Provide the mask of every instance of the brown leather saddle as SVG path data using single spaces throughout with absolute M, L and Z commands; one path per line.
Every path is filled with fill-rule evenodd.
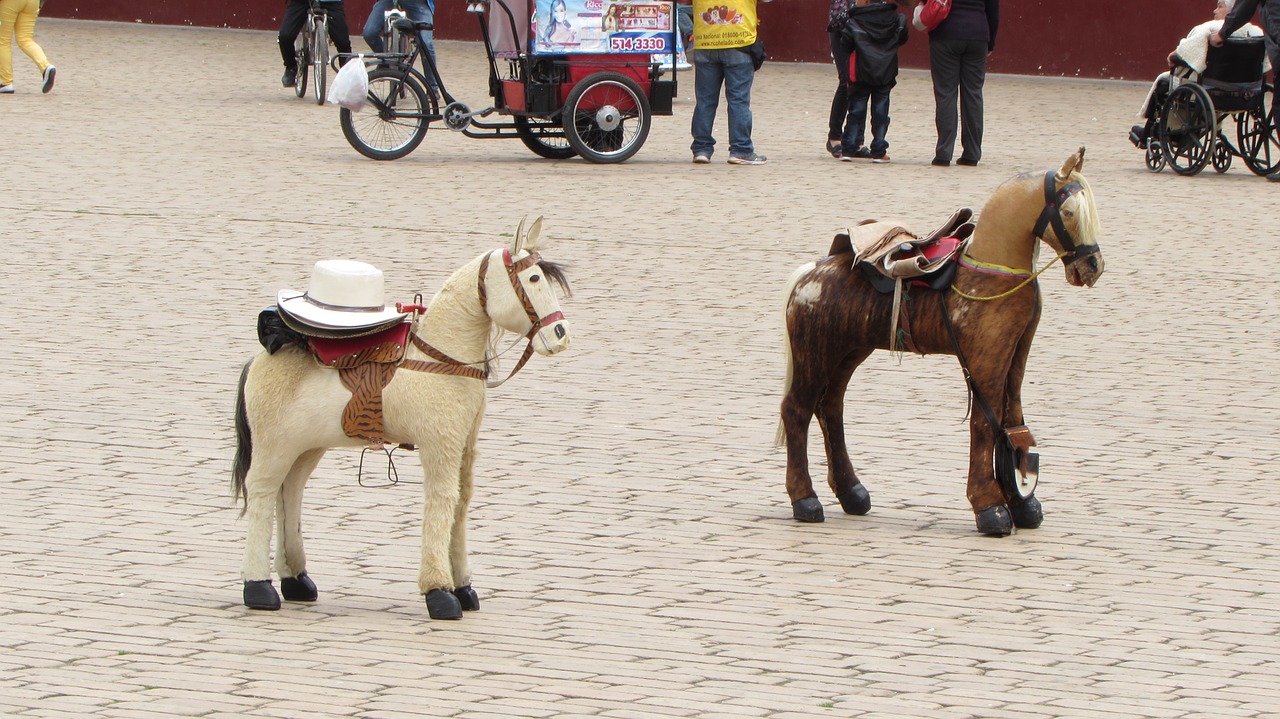
M 853 253 L 853 264 L 861 270 L 875 289 L 883 294 L 894 293 L 901 280 L 911 280 L 913 284 L 940 288 L 949 285 L 955 271 L 954 261 L 966 246 L 974 231 L 973 210 L 961 207 L 936 229 L 923 235 L 916 235 L 902 223 L 868 220 L 835 236 L 829 252 L 831 256 L 847 253 Z

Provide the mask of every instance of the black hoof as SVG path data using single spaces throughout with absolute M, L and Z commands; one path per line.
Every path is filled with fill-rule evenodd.
M 279 610 L 281 606 L 281 600 L 273 586 L 271 580 L 244 581 L 243 602 L 246 607 L 257 610 Z
M 1010 503 L 1009 507 L 1014 525 L 1020 529 L 1034 529 L 1039 527 L 1043 520 L 1043 512 L 1041 502 L 1033 495 L 1018 503 Z
M 1008 508 L 1004 505 L 995 505 L 975 513 L 977 530 L 985 535 L 1001 537 L 1011 535 L 1013 528 L 1012 518 Z
M 861 516 L 867 514 L 871 507 L 871 500 L 865 486 L 859 483 L 852 486 L 849 491 L 841 495 L 836 495 L 844 512 L 848 514 Z
M 824 511 L 821 502 L 815 497 L 811 497 L 793 502 L 793 516 L 797 521 L 812 523 L 820 523 L 824 521 Z
M 466 585 L 453 590 L 453 594 L 458 600 L 463 611 L 478 611 L 480 607 L 480 602 L 477 594 L 470 585 Z
M 430 618 L 444 620 L 457 620 L 463 618 L 462 609 L 460 601 L 451 591 L 437 588 L 429 591 L 424 597 L 427 605 Z
M 318 594 L 317 587 L 305 571 L 300 573 L 295 577 L 289 577 L 281 578 L 281 585 L 280 589 L 284 599 L 290 601 L 312 602 L 317 600 Z

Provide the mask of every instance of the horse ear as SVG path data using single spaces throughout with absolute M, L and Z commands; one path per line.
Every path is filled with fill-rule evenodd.
M 524 246 L 527 250 L 531 252 L 537 248 L 542 226 L 543 216 L 539 215 L 533 221 L 530 225 L 526 233 Z
M 524 244 L 525 230 L 525 224 L 527 219 L 527 215 L 522 217 L 516 230 L 511 248 L 511 253 L 513 256 L 519 253 Z
M 1085 149 L 1082 145 L 1078 150 L 1069 157 L 1061 168 L 1056 172 L 1056 180 L 1065 182 L 1072 172 L 1082 172 Z

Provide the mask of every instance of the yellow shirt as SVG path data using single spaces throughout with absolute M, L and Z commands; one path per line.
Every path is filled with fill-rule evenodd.
M 703 50 L 740 48 L 752 45 L 756 41 L 758 20 L 755 0 L 693 0 L 694 38 L 694 48 Z

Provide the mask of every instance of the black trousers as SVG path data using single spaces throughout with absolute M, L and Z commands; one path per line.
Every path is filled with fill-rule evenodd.
M 960 137 L 963 150 L 961 159 L 976 162 L 981 158 L 983 131 L 983 92 L 988 51 L 986 42 L 975 41 L 942 40 L 930 42 L 930 66 L 935 102 L 935 121 L 938 137 L 935 152 L 935 160 L 948 161 L 952 159 L 957 132 L 957 98 L 959 102 Z
M 305 23 L 309 8 L 309 0 L 287 0 L 278 37 L 278 43 L 284 65 L 287 70 L 296 71 L 296 59 L 294 53 L 294 44 Z M 323 2 L 322 6 L 328 12 L 328 33 L 338 51 L 342 53 L 351 53 L 350 35 L 343 3 L 339 2 Z

